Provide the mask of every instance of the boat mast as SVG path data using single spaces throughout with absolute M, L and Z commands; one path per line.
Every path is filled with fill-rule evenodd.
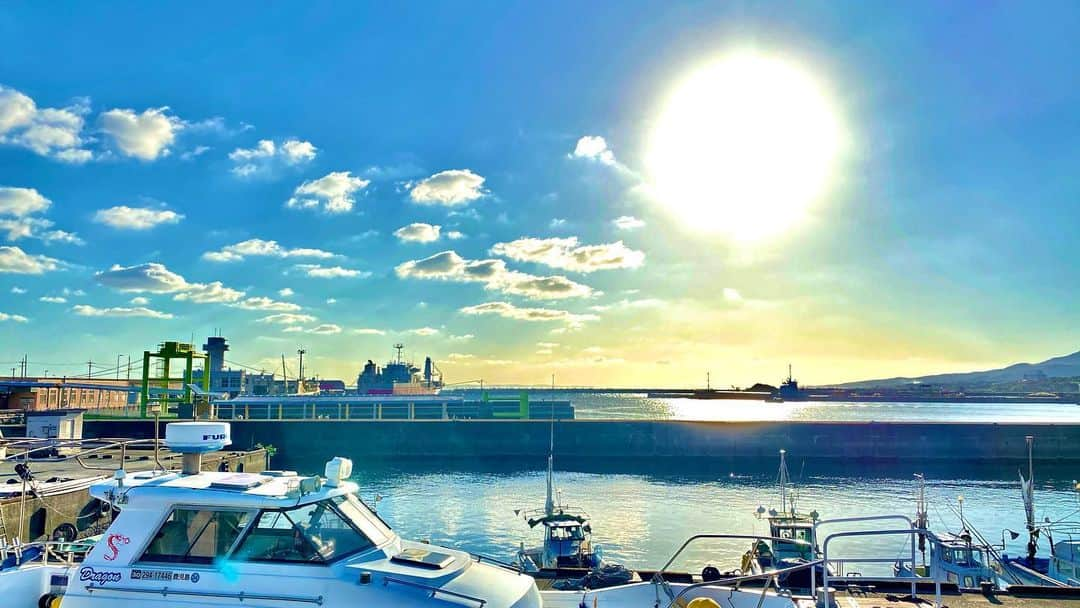
M 928 513 L 925 492 L 925 479 L 923 474 L 915 474 L 918 484 L 918 489 L 916 499 L 916 512 L 915 527 L 921 530 L 928 529 Z M 923 562 L 925 565 L 925 546 L 926 538 L 925 534 L 921 533 L 918 536 L 918 547 L 923 556 Z
M 547 483 L 546 492 L 545 511 L 546 515 L 550 516 L 554 514 L 555 507 L 554 500 L 553 475 L 553 456 L 554 434 L 554 417 L 552 412 L 550 427 L 549 451 L 547 475 Z
M 1029 533 L 1029 541 L 1027 547 L 1028 560 L 1033 562 L 1037 549 L 1039 531 L 1036 527 L 1035 522 L 1035 510 L 1033 488 L 1034 484 L 1033 463 L 1033 446 L 1034 436 L 1025 436 L 1028 452 L 1029 475 L 1026 481 L 1022 473 L 1020 475 L 1022 496 L 1024 503 L 1027 529 Z
M 781 496 L 781 512 L 786 514 L 788 511 L 787 505 L 788 501 L 787 493 L 789 480 L 788 479 L 789 475 L 786 463 L 786 450 L 780 449 L 779 481 Z M 792 504 L 792 514 L 794 511 L 794 504 Z

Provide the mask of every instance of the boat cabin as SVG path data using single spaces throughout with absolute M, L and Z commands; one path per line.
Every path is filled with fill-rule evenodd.
M 1080 586 L 1080 540 L 1069 539 L 1054 543 L 1051 557 L 1049 561 L 1049 568 L 1048 575 L 1052 578 L 1066 584 L 1074 586 Z
M 981 582 L 993 582 L 997 580 L 996 574 L 990 565 L 986 548 L 973 543 L 969 532 L 963 531 L 960 535 L 946 534 L 939 536 L 939 543 L 931 543 L 931 556 L 932 564 L 941 569 L 945 580 L 956 584 L 962 588 L 978 588 Z
M 815 559 L 815 549 L 813 543 L 814 525 L 812 519 L 798 515 L 777 515 L 768 518 L 770 536 L 781 540 L 774 540 L 770 542 L 771 553 L 776 560 L 799 559 L 810 561 Z

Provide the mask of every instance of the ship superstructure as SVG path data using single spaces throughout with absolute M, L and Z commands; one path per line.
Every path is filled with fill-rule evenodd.
M 411 362 L 406 361 L 402 354 L 404 344 L 399 343 L 394 345 L 396 353 L 395 358 L 384 365 L 381 369 L 371 360 L 367 361 L 357 379 L 357 393 L 361 395 L 396 394 L 435 394 L 442 386 L 442 375 L 431 358 L 426 356 L 423 371 Z

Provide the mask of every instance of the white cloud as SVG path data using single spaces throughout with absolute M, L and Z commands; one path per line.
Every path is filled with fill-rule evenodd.
M 302 257 L 325 259 L 336 257 L 333 253 L 318 249 L 308 248 L 295 248 L 291 249 L 283 247 L 276 241 L 259 239 L 255 238 L 226 246 L 218 251 L 204 253 L 202 257 L 208 261 L 223 262 L 241 261 L 246 257 L 274 257 L 279 258 Z
M 61 266 L 60 260 L 42 255 L 34 255 L 28 254 L 20 248 L 15 246 L 0 246 L 0 273 L 25 274 L 32 274 L 37 275 L 56 270 Z
M 317 156 L 317 148 L 309 142 L 297 139 L 288 139 L 279 145 L 272 140 L 260 140 L 253 148 L 238 148 L 229 154 L 229 159 L 236 163 L 231 171 L 242 178 L 258 173 L 263 173 L 272 171 L 274 167 L 281 164 L 290 165 L 297 165 L 309 162 Z
M 322 208 L 325 213 L 344 213 L 350 211 L 355 204 L 354 195 L 368 186 L 371 181 L 352 176 L 348 171 L 330 173 L 323 177 L 315 180 L 306 181 L 295 189 L 293 196 L 286 203 L 286 208 Z
M 372 328 L 358 328 L 352 330 L 352 333 L 360 335 L 377 335 L 381 336 L 387 333 L 383 330 L 376 329 Z
M 46 211 L 51 206 L 51 201 L 39 193 L 36 189 L 19 187 L 0 187 L 0 214 L 16 217 L 22 217 Z
M 549 228 L 556 230 L 561 230 L 567 226 L 568 222 L 565 218 L 553 218 L 549 223 Z
M 482 304 L 461 308 L 459 312 L 469 315 L 495 315 L 505 318 L 533 322 L 563 322 L 572 327 L 580 327 L 583 323 L 599 319 L 596 315 L 588 314 L 577 314 L 564 310 L 544 308 L 534 308 L 520 307 L 508 302 L 488 302 Z
M 85 122 L 83 116 L 90 110 L 85 102 L 78 102 L 66 108 L 38 108 L 33 99 L 16 90 L 0 86 L 0 143 L 24 147 L 40 155 L 71 163 L 84 163 L 94 156 L 89 150 L 81 148 L 84 142 L 81 135 Z
M 436 204 L 448 206 L 464 205 L 485 195 L 482 187 L 486 179 L 467 169 L 462 170 L 448 170 L 437 173 L 412 185 L 410 192 L 410 197 L 413 202 L 424 204 Z
M 182 160 L 189 161 L 194 159 L 204 154 L 212 149 L 211 147 L 203 145 L 199 145 L 191 150 L 184 152 L 180 157 Z
M 242 291 L 224 286 L 219 280 L 206 284 L 196 283 L 188 284 L 187 288 L 174 296 L 174 300 L 188 301 L 199 303 L 233 303 L 238 301 L 246 294 Z
M 642 220 L 632 216 L 621 216 L 613 221 L 613 223 L 616 228 L 620 230 L 633 230 L 642 228 L 647 224 Z
M 280 313 L 260 318 L 256 321 L 262 323 L 289 325 L 295 325 L 313 322 L 317 319 L 315 317 L 307 314 L 285 313 Z
M 344 268 L 340 266 L 326 267 L 316 264 L 300 264 L 295 267 L 302 271 L 308 276 L 314 278 L 365 278 L 370 276 L 370 272 Z
M 0 232 L 6 233 L 6 240 L 15 241 L 25 238 L 38 239 L 48 244 L 55 243 L 67 243 L 77 245 L 83 245 L 84 241 L 74 233 L 61 230 L 53 230 L 54 222 L 45 218 L 33 217 L 24 217 L 20 218 L 0 218 Z
M 100 284 L 123 292 L 173 293 L 179 292 L 188 288 L 190 284 L 181 276 L 169 270 L 163 265 L 159 263 L 146 263 L 128 267 L 117 265 L 112 266 L 109 270 L 96 273 L 95 278 Z
M 326 304 L 331 305 L 336 304 L 338 300 L 335 298 L 327 298 L 325 301 Z
M 570 155 L 571 158 L 581 158 L 594 160 L 609 165 L 616 165 L 615 157 L 604 138 L 600 136 L 583 136 L 577 142 L 574 150 Z
M 184 128 L 184 123 L 178 117 L 167 115 L 168 107 L 146 109 L 141 114 L 129 109 L 112 109 L 101 114 L 100 118 L 103 132 L 112 139 L 117 147 L 124 155 L 142 160 L 153 160 L 169 154 L 169 146 L 175 142 L 176 134 Z
M 281 147 L 282 153 L 289 164 L 296 164 L 310 161 L 314 159 L 317 153 L 317 148 L 311 142 L 294 139 L 289 139 L 284 142 Z
M 296 294 L 293 289 L 287 287 L 279 290 L 278 291 L 279 296 L 284 297 L 290 297 Z
M 476 355 L 470 354 L 458 353 L 454 352 L 447 355 L 447 359 L 451 361 L 461 361 L 465 360 L 474 359 Z
M 437 241 L 440 237 L 441 226 L 437 225 L 433 225 L 425 223 L 412 223 L 396 230 L 394 234 L 398 239 L 404 242 L 416 242 L 425 243 Z
M 459 231 L 453 230 L 446 233 L 446 238 L 453 240 L 458 240 L 466 238 L 466 235 Z
M 427 337 L 435 335 L 439 333 L 439 329 L 428 327 L 422 327 L 420 328 L 412 329 L 405 332 L 414 335 Z
M 16 314 L 11 314 L 0 312 L 0 322 L 11 321 L 13 322 L 24 323 L 28 322 L 28 318 L 24 316 Z
M 186 217 L 171 210 L 146 207 L 135 208 L 124 205 L 119 205 L 97 211 L 94 216 L 94 221 L 117 229 L 138 230 L 148 230 L 162 224 L 176 224 Z
M 556 299 L 593 296 L 597 294 L 592 288 L 561 276 L 537 276 L 507 269 L 505 262 L 496 259 L 468 260 L 451 250 L 442 252 L 424 259 L 407 261 L 397 266 L 395 272 L 401 278 L 431 279 L 458 282 L 482 282 L 487 289 L 538 299 Z
M 54 221 L 32 215 L 43 212 L 51 206 L 51 201 L 32 188 L 12 187 L 0 187 L 0 232 L 5 233 L 7 241 L 15 241 L 25 238 L 37 239 L 47 243 L 59 242 L 82 245 L 83 241 L 76 234 L 61 230 L 53 230 Z
M 76 305 L 71 309 L 76 315 L 92 317 L 144 317 L 162 319 L 169 319 L 174 318 L 172 314 L 154 310 L 144 307 L 115 307 L 99 308 L 89 305 Z
M 285 312 L 299 311 L 301 307 L 295 303 L 276 301 L 270 298 L 258 296 L 260 297 L 250 297 L 232 304 L 236 307 L 249 310 L 276 311 Z
M 559 343 L 549 342 L 537 342 L 536 345 L 537 347 L 545 349 L 553 349 L 559 347 L 560 345 Z
M 240 307 L 262 310 L 266 308 L 253 305 L 249 306 L 240 306 L 246 292 L 225 286 L 220 280 L 207 283 L 190 283 L 182 276 L 169 270 L 161 263 L 145 263 L 128 267 L 115 265 L 108 270 L 96 273 L 95 278 L 99 284 L 122 292 L 141 293 L 172 294 L 174 300 L 191 302 L 201 304 L 215 303 L 234 304 Z M 249 298 L 246 302 L 252 300 L 261 300 L 258 298 Z
M 143 297 L 141 296 L 137 296 L 130 299 L 129 303 L 136 306 L 144 306 L 150 303 L 149 298 Z
M 722 290 L 722 298 L 729 303 L 736 304 L 741 304 L 744 300 L 742 295 L 736 288 L 726 287 Z
M 42 302 L 49 303 L 63 304 L 67 302 L 66 298 L 58 296 L 43 296 L 38 299 Z
M 524 238 L 509 242 L 495 244 L 491 250 L 492 254 L 505 256 L 518 261 L 534 262 L 557 268 L 586 273 L 604 269 L 633 268 L 639 267 L 644 263 L 645 253 L 626 247 L 621 240 L 614 243 L 594 245 L 579 245 L 577 237 L 540 239 L 536 238 Z
M 473 340 L 476 336 L 473 334 L 464 334 L 462 335 L 451 335 L 447 336 L 448 340 L 456 342 L 464 342 Z
M 27 290 L 23 288 L 17 286 L 13 286 L 11 289 L 11 293 L 18 295 L 24 294 L 27 293 Z
M 307 330 L 308 333 L 325 335 L 338 334 L 342 332 L 342 328 L 335 324 L 322 324 Z

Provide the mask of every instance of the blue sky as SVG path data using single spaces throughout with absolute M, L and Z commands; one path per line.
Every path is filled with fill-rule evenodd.
M 807 383 L 975 368 L 1077 351 L 1078 244 L 1080 215 L 1080 56 L 1074 51 L 1080 12 L 1073 3 L 711 3 L 501 3 L 115 4 L 109 7 L 7 4 L 0 21 L 0 362 L 28 356 L 32 372 L 80 374 L 88 358 L 115 366 L 116 354 L 137 354 L 164 339 L 202 339 L 216 328 L 232 340 L 231 360 L 265 368 L 303 343 L 316 373 L 353 379 L 364 359 L 385 359 L 397 340 L 418 358 L 431 353 L 452 381 L 547 382 L 553 372 L 564 384 L 699 384 L 708 369 L 722 384 L 777 380 L 790 360 Z M 703 157 L 693 206 L 680 206 L 654 184 L 649 144 L 672 91 L 698 68 L 747 50 L 798 67 L 823 91 L 842 130 L 842 151 L 830 166 L 827 185 L 786 229 L 750 243 L 702 225 L 713 207 L 731 216 L 751 203 L 723 200 L 726 167 Z M 791 180 L 791 167 L 768 167 L 767 182 Z M 781 225 L 779 216 L 757 214 L 757 223 Z

